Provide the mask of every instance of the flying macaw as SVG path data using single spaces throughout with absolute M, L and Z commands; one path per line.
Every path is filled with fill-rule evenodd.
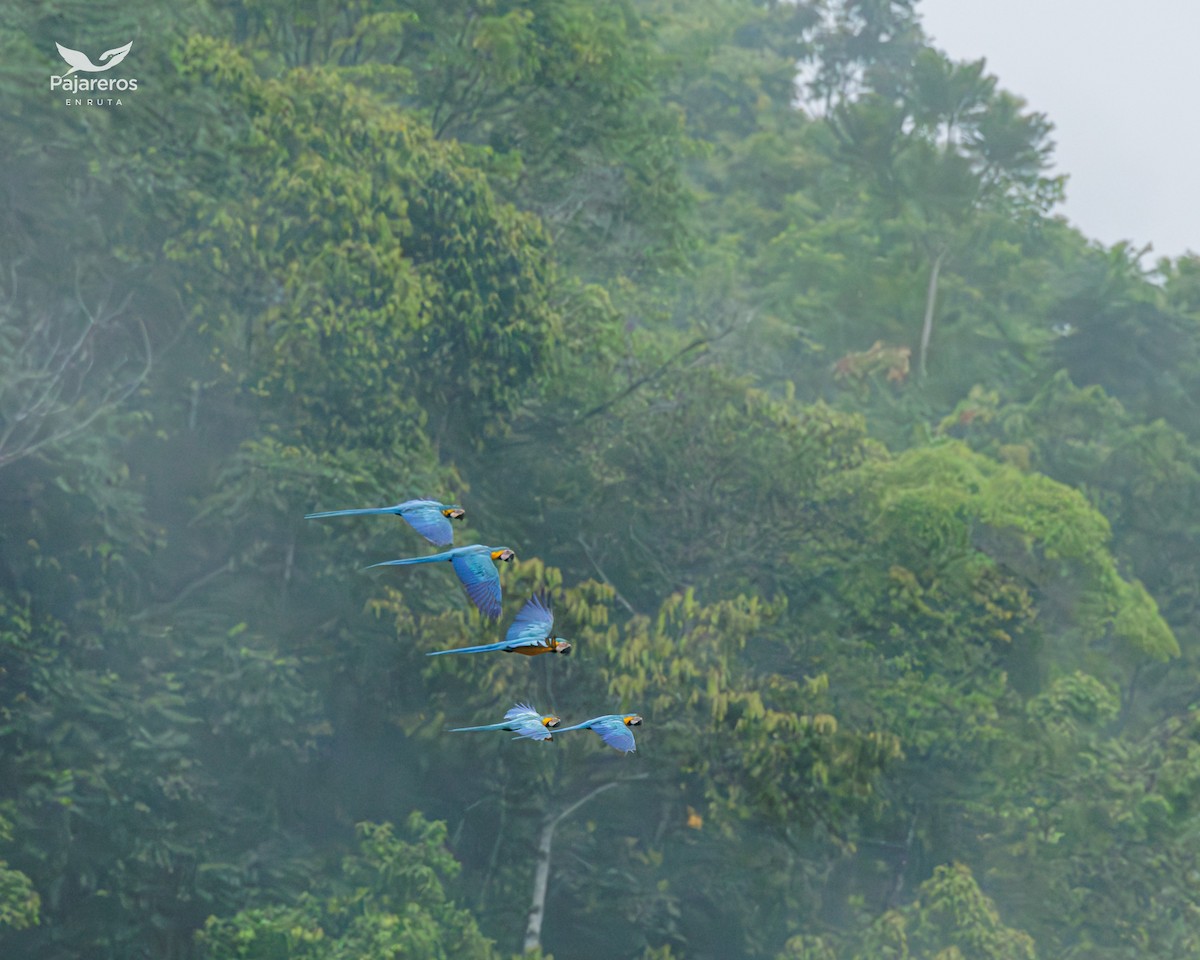
M 503 641 L 487 644 L 429 652 L 429 656 L 497 651 L 512 652 L 528 656 L 550 653 L 569 655 L 572 648 L 571 642 L 552 635 L 553 615 L 543 597 L 533 596 L 522 608 L 510 626 Z
M 511 562 L 515 557 L 515 552 L 506 547 L 493 547 L 476 544 L 456 548 L 429 556 L 391 560 L 370 565 L 367 569 L 385 565 L 406 565 L 447 561 L 451 562 L 470 599 L 484 615 L 492 619 L 497 619 L 501 611 L 501 588 L 498 570 L 495 565 L 495 561 Z
M 450 732 L 490 731 L 499 730 L 515 732 L 519 735 L 511 739 L 527 738 L 540 741 L 551 741 L 553 737 L 549 730 L 559 727 L 561 720 L 555 715 L 541 715 L 531 704 L 519 703 L 506 712 L 504 722 L 488 725 L 459 728 L 453 728 Z
M 559 729 L 558 733 L 581 729 L 593 729 L 609 746 L 626 753 L 630 753 L 636 750 L 634 736 L 630 728 L 642 724 L 642 718 L 638 715 L 608 715 L 595 718 L 573 726 Z
M 340 516 L 394 514 L 400 517 L 425 538 L 436 545 L 445 546 L 453 542 L 451 519 L 461 520 L 465 515 L 465 511 L 457 505 L 447 505 L 431 500 L 419 500 L 413 499 L 390 507 L 349 509 L 308 514 L 304 519 L 315 519 Z

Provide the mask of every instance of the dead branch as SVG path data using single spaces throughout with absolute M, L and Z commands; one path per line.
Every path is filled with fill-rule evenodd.
M 85 432 L 99 418 L 117 408 L 145 382 L 153 367 L 153 353 L 148 330 L 140 318 L 135 322 L 141 341 L 141 368 L 126 380 L 126 369 L 134 358 L 133 352 L 97 367 L 102 338 L 127 311 L 132 295 L 127 295 L 114 307 L 106 294 L 93 306 L 85 300 L 76 277 L 75 298 L 78 314 L 85 321 L 73 335 L 66 331 L 70 320 L 45 309 L 39 312 L 26 333 L 20 333 L 13 290 L 0 306 L 0 343 L 10 348 L 0 362 L 0 468 L 50 447 L 63 444 Z

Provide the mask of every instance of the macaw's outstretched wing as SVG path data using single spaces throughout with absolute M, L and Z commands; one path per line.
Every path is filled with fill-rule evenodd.
M 469 598 L 484 615 L 491 619 L 497 619 L 501 612 L 501 589 L 499 573 L 488 551 L 454 556 L 452 562 L 455 571 L 466 589 Z
M 415 530 L 429 541 L 441 547 L 453 543 L 453 530 L 450 520 L 442 513 L 443 505 L 434 502 L 420 501 L 410 504 L 403 504 L 398 511 L 401 517 Z
M 506 641 L 496 642 L 496 643 L 459 648 L 453 648 L 426 653 L 431 656 L 450 654 L 463 654 L 472 653 L 489 652 L 504 649 L 507 645 Z
M 608 718 L 594 724 L 592 728 L 609 746 L 626 753 L 634 752 L 636 748 L 634 735 L 628 726 L 619 718 Z
M 517 721 L 529 719 L 535 719 L 540 721 L 541 715 L 531 704 L 518 702 L 515 706 L 511 708 L 505 713 L 504 717 L 506 721 Z
M 632 732 L 624 721 L 626 717 L 619 715 L 607 715 L 583 722 L 572 726 L 559 729 L 559 733 L 582 729 L 593 729 L 609 746 L 627 753 L 636 751 L 636 747 Z
M 551 740 L 554 733 L 543 724 L 540 717 L 524 721 L 513 725 L 512 729 L 519 735 L 513 739 L 527 738 L 539 741 Z
M 516 731 L 517 736 L 511 739 L 518 740 L 550 740 L 554 739 L 554 732 L 546 729 L 545 725 L 539 720 L 534 720 L 513 729 Z
M 524 643 L 539 642 L 551 635 L 554 620 L 553 615 L 543 597 L 533 596 L 526 603 L 515 617 L 506 634 L 506 641 L 513 643 Z

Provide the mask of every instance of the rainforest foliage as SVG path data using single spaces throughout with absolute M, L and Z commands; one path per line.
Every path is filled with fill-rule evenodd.
M 1200 258 L 1150 263 L 1143 250 L 1095 245 L 1057 217 L 1050 125 L 979 63 L 952 62 L 924 36 L 916 0 L 215 0 L 187 5 L 34 0 L 0 9 L 0 930 L 0 955 L 35 960 L 367 960 L 552 956 L 576 960 L 1192 958 L 1200 951 L 1200 580 Z M 511 545 L 500 628 L 481 620 L 445 569 L 361 569 L 428 546 L 395 517 L 304 521 L 304 513 L 424 496 L 464 505 L 456 542 Z M 35 78 L 62 70 L 54 42 L 96 53 L 129 36 L 138 86 L 118 108 L 70 107 Z M 536 743 L 445 730 L 496 721 L 519 699 L 574 721 L 619 710 L 643 714 L 636 754 L 621 756 L 587 733 Z M 527 596 L 547 590 L 573 657 L 425 657 L 428 651 L 493 640 Z

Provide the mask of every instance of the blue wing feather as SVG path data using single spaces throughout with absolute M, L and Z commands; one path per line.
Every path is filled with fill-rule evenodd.
M 405 504 L 400 505 L 399 514 L 411 527 L 428 540 L 436 545 L 445 546 L 453 543 L 453 528 L 449 519 L 442 514 L 443 505 L 433 501 L 411 501 Z
M 506 641 L 523 645 L 536 641 L 542 641 L 551 635 L 554 619 L 551 611 L 541 596 L 532 596 L 515 617 L 506 634 Z
M 509 709 L 505 715 L 505 720 L 511 723 L 510 729 L 519 734 L 514 739 L 527 738 L 542 741 L 550 738 L 553 734 L 542 722 L 542 715 L 529 703 L 517 703 L 514 707 Z
M 543 741 L 551 738 L 553 732 L 545 727 L 539 719 L 520 726 L 517 730 L 518 736 L 512 739 L 528 738 L 539 741 Z
M 627 753 L 634 752 L 636 748 L 633 733 L 625 723 L 623 715 L 607 715 L 567 727 L 561 727 L 555 732 L 562 733 L 582 729 L 592 729 L 610 746 Z
M 453 556 L 452 561 L 455 571 L 462 582 L 470 599 L 483 614 L 492 619 L 497 619 L 501 612 L 501 588 L 499 574 L 489 552 Z
M 636 748 L 634 736 L 629 727 L 620 719 L 610 719 L 594 725 L 592 729 L 610 746 L 626 753 L 634 752 Z

